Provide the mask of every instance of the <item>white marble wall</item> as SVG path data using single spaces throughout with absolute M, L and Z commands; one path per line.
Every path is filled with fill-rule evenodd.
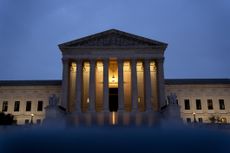
M 217 116 L 221 118 L 226 118 L 228 123 L 230 123 L 230 85 L 219 85 L 215 84 L 211 85 L 203 84 L 205 85 L 166 85 L 166 96 L 171 94 L 169 93 L 174 93 L 177 95 L 178 103 L 179 103 L 181 116 L 186 123 L 186 118 L 191 118 L 192 123 L 194 121 L 194 117 L 193 113 L 195 113 L 195 117 L 198 122 L 198 118 L 202 118 L 204 123 L 205 122 L 210 122 L 210 117 L 213 116 Z M 225 106 L 225 110 L 220 110 L 219 105 L 219 99 L 224 99 Z M 190 110 L 185 110 L 184 101 L 184 99 L 189 99 L 190 103 Z M 208 110 L 207 101 L 208 99 L 212 99 L 213 103 L 213 110 Z M 201 101 L 202 109 L 197 111 L 196 107 L 196 99 L 200 99 Z
M 214 116 L 212 115 L 226 118 L 228 123 L 230 123 L 230 85 L 224 85 L 165 85 L 166 96 L 171 94 L 169 93 L 176 93 L 180 109 L 181 116 L 184 121 L 186 121 L 186 118 L 191 118 L 192 123 L 194 118 L 193 112 L 195 112 L 196 121 L 198 118 L 202 118 L 204 122 L 210 122 L 209 117 Z M 0 86 L 0 111 L 2 111 L 2 107 L 3 101 L 8 101 L 8 111 L 5 113 L 10 113 L 14 115 L 16 120 L 17 120 L 17 124 L 24 124 L 26 119 L 30 121 L 31 119 L 31 114 L 35 114 L 33 120 L 36 124 L 37 119 L 43 120 L 45 116 L 45 108 L 48 104 L 48 100 L 50 95 L 55 94 L 60 97 L 61 95 L 61 86 Z M 100 92 L 97 92 L 97 101 L 101 101 L 102 96 L 100 90 L 102 90 L 101 84 L 102 84 L 100 79 L 98 79 L 102 77 L 97 76 L 97 90 Z M 43 100 L 43 112 L 37 112 L 37 104 L 39 100 Z M 20 108 L 19 112 L 14 112 L 14 101 L 20 101 Z M 190 110 L 185 110 L 184 105 L 184 99 L 190 99 Z M 208 110 L 207 105 L 207 99 L 213 99 L 213 110 Z M 224 99 L 225 105 L 225 110 L 219 110 L 219 99 Z M 26 101 L 32 101 L 32 110 L 26 113 Z M 196 99 L 201 99 L 202 106 L 201 110 L 196 110 Z M 126 78 L 124 78 L 125 82 L 124 86 L 126 91 L 130 90 L 126 81 Z M 126 103 L 130 103 L 130 99 L 126 96 L 125 99 L 125 105 L 127 105 Z M 130 73 L 128 68 L 126 71 L 126 66 L 124 66 L 124 73 Z M 101 104 L 97 103 L 97 109 L 99 112 Z M 99 71 L 99 66 L 96 70 Z
M 31 114 L 34 114 L 33 120 L 35 124 L 37 120 L 37 119 L 41 119 L 41 122 L 44 119 L 45 115 L 45 110 L 44 108 L 48 105 L 49 99 L 49 98 L 52 94 L 56 94 L 59 98 L 60 97 L 61 91 L 61 86 L 4 86 L 0 87 L 0 113 L 2 110 L 3 101 L 8 101 L 8 109 L 6 113 L 14 114 L 15 120 L 17 120 L 17 124 L 24 124 L 26 119 L 30 121 L 31 119 Z M 20 101 L 20 107 L 18 112 L 14 112 L 14 105 L 15 101 Z M 43 111 L 37 111 L 38 100 L 39 101 L 43 101 Z M 31 101 L 32 103 L 31 107 L 31 111 L 26 111 L 26 101 Z

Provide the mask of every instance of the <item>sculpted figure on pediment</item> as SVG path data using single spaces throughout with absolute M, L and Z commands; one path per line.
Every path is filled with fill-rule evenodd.
M 112 34 L 110 35 L 104 36 L 97 38 L 92 38 L 88 40 L 84 41 L 83 42 L 74 44 L 74 46 L 139 46 L 137 45 L 142 46 L 149 46 L 149 44 L 144 42 L 138 41 L 140 40 L 135 40 L 134 38 L 130 38 L 122 36 Z

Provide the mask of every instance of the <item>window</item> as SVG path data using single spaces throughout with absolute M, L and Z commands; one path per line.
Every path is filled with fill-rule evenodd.
M 201 110 L 202 108 L 201 104 L 201 100 L 200 99 L 196 99 L 196 108 L 197 110 Z
M 213 110 L 213 103 L 212 99 L 209 99 L 207 100 L 208 110 Z
M 26 104 L 26 111 L 31 111 L 31 101 L 27 101 Z
M 219 106 L 220 110 L 225 110 L 225 108 L 224 99 L 219 99 Z
M 15 101 L 14 107 L 14 111 L 17 112 L 19 111 L 20 107 L 20 101 Z
M 202 118 L 198 118 L 198 122 L 202 123 L 203 121 L 203 119 Z
M 29 124 L 29 119 L 26 119 L 25 122 L 25 124 Z
M 189 99 L 185 99 L 184 102 L 185 106 L 185 110 L 189 110 L 190 108 L 190 104 Z
M 37 110 L 38 111 L 43 111 L 43 101 L 38 101 Z
M 8 108 L 8 101 L 3 101 L 2 110 L 2 112 L 7 112 Z
M 187 123 L 191 123 L 191 118 L 186 118 Z

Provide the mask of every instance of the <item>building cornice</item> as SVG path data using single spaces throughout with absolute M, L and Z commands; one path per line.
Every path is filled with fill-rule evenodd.
M 0 86 L 57 86 L 61 85 L 62 81 L 60 80 L 0 80 Z
M 62 82 L 62 80 L 0 80 L 0 86 L 61 86 Z M 188 84 L 192 85 L 201 84 L 230 84 L 230 79 L 226 78 L 220 78 L 206 79 L 202 79 L 196 78 L 198 79 L 165 79 L 165 85 L 181 85 Z

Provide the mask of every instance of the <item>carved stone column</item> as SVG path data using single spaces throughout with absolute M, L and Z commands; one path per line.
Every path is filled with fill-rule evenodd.
M 151 78 L 150 74 L 151 76 L 150 71 L 150 61 L 147 59 L 145 59 L 144 62 L 144 89 L 145 97 L 146 111 L 150 111 L 152 110 L 151 95 Z
M 123 61 L 124 60 L 120 59 L 118 61 L 118 111 L 124 111 L 124 84 L 122 83 L 124 83 L 123 79 L 124 81 L 123 76 Z
M 69 60 L 67 59 L 62 58 L 63 66 L 62 81 L 62 99 L 61 104 L 65 109 L 66 107 L 67 112 L 69 110 L 68 105 L 69 88 L 69 71 L 70 73 L 69 68 L 70 70 L 69 65 Z
M 95 89 L 96 85 L 95 78 L 95 63 L 96 61 L 94 60 L 90 60 L 90 76 L 89 91 L 89 99 L 90 107 L 90 111 L 93 112 L 95 111 L 95 101 L 96 103 L 95 98 Z
M 157 85 L 158 93 L 158 105 L 159 103 L 158 107 L 159 105 L 158 111 L 160 111 L 161 107 L 165 105 L 165 90 L 164 75 L 164 69 L 163 65 L 164 59 L 162 58 L 163 59 L 158 59 L 156 60 L 157 70 L 157 77 L 158 87 Z
M 83 74 L 83 61 L 80 59 L 78 59 L 77 62 L 76 78 L 76 103 L 75 107 L 76 105 L 75 111 L 77 112 L 81 112 L 82 94 L 82 89 L 83 81 L 82 83 L 83 78 L 82 80 Z
M 132 106 L 132 112 L 138 111 L 137 110 L 138 106 L 137 102 L 138 96 L 137 81 L 137 71 L 136 66 L 137 62 L 136 59 L 132 59 L 131 62 L 131 93 L 132 97 L 131 98 L 132 102 L 131 100 Z
M 107 59 L 106 58 L 103 62 L 103 96 L 104 108 L 104 112 L 109 112 L 109 87 L 108 72 L 108 68 L 109 60 Z

